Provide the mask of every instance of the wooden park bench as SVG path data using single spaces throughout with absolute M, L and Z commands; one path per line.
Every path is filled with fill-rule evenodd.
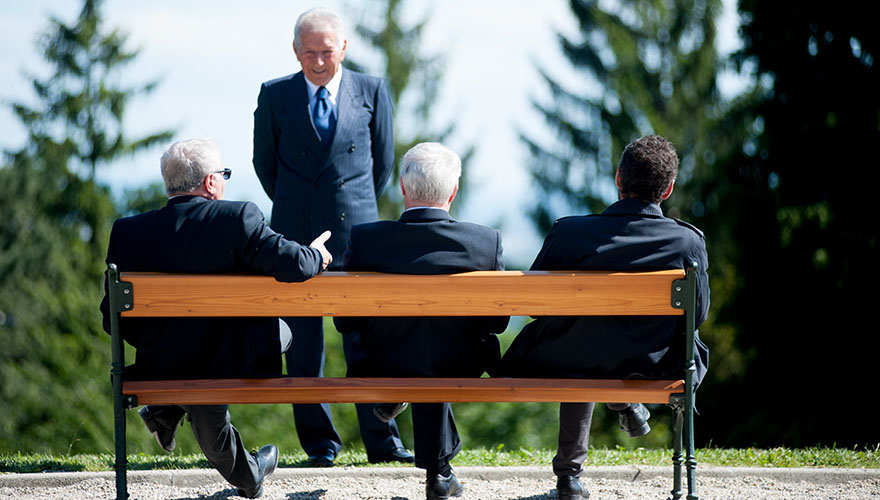
M 113 359 L 111 371 L 114 395 L 117 500 L 127 500 L 125 410 L 147 404 L 228 404 L 414 402 L 554 402 L 667 403 L 675 411 L 672 499 L 682 498 L 682 463 L 686 463 L 687 499 L 697 499 L 693 431 L 693 389 L 696 282 L 695 269 L 648 272 L 614 272 L 594 271 L 560 272 L 485 271 L 446 275 L 398 275 L 392 274 L 327 272 L 302 283 L 280 283 L 270 277 L 245 275 L 186 275 L 155 273 L 119 272 L 112 263 L 108 270 Z M 686 362 L 679 380 L 628 380 L 501 378 L 292 378 L 200 380 L 123 381 L 124 353 L 118 317 L 379 316 L 509 316 L 554 316 L 597 315 L 684 315 L 686 328 Z

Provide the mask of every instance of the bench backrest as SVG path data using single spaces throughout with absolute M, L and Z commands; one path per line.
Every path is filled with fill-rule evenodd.
M 119 286 L 110 288 L 118 292 L 119 310 L 124 317 L 243 316 L 497 316 L 520 315 L 540 316 L 569 315 L 683 315 L 687 306 L 686 276 L 683 269 L 651 272 L 557 271 L 483 271 L 446 275 L 402 275 L 394 274 L 327 272 L 301 283 L 280 283 L 270 277 L 245 275 L 188 275 L 124 272 L 119 275 Z

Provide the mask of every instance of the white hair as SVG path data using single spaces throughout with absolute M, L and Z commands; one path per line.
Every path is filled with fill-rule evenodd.
M 335 33 L 337 45 L 341 43 L 345 38 L 342 20 L 336 13 L 328 9 L 319 7 L 311 9 L 300 15 L 296 22 L 294 30 L 294 43 L 297 48 L 300 48 L 301 33 L 308 32 L 327 33 L 331 32 Z
M 191 139 L 173 143 L 162 156 L 160 162 L 161 173 L 165 184 L 166 193 L 170 195 L 177 193 L 185 193 L 194 191 L 200 186 L 206 176 L 223 168 L 219 150 L 215 142 L 209 139 Z
M 456 153 L 441 143 L 420 143 L 409 150 L 402 159 L 401 172 L 401 181 L 408 196 L 414 201 L 438 203 L 446 203 L 452 195 L 458 183 L 461 172 L 461 159 Z

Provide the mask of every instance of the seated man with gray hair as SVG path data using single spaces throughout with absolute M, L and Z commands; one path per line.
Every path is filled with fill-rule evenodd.
M 251 202 L 223 201 L 223 194 L 232 169 L 224 168 L 216 145 L 207 139 L 176 142 L 161 157 L 161 171 L 169 199 L 164 208 L 117 220 L 112 228 L 106 262 L 116 264 L 120 271 L 223 274 L 237 272 L 270 275 L 283 282 L 301 282 L 318 274 L 331 262 L 331 256 L 323 244 L 331 234 L 326 231 L 307 247 L 285 239 L 267 226 L 259 208 Z M 291 331 L 277 318 L 120 318 L 124 340 L 136 348 L 136 362 L 124 370 L 127 380 L 151 380 L 221 378 L 261 378 L 281 375 L 281 355 L 290 343 Z M 198 444 L 208 460 L 244 497 L 255 498 L 261 495 L 264 478 L 273 472 L 278 462 L 278 448 L 268 444 L 254 454 L 248 453 L 236 428 L 231 424 L 227 405 L 186 405 L 182 406 L 144 406 L 139 412 L 145 423 L 166 451 L 172 451 L 178 422 L 186 413 Z M 105 281 L 105 296 L 101 304 L 105 330 L 109 331 L 109 306 Z
M 453 219 L 448 212 L 458 190 L 462 162 L 456 153 L 439 143 L 422 143 L 413 147 L 403 156 L 400 183 L 406 209 L 397 221 L 383 221 L 353 226 L 343 261 L 342 270 L 414 274 L 441 274 L 483 270 L 503 270 L 501 238 L 499 230 Z M 500 348 L 495 333 L 503 332 L 509 322 L 507 317 L 416 317 L 412 318 L 333 318 L 337 329 L 349 338 L 350 349 L 346 352 L 349 376 L 366 377 L 480 377 L 487 368 L 499 360 Z M 463 488 L 448 463 L 462 449 L 450 403 L 413 403 L 412 411 L 416 467 L 427 469 L 426 495 L 428 499 L 441 499 L 461 495 Z M 377 405 L 377 416 L 386 421 L 404 408 L 405 404 Z

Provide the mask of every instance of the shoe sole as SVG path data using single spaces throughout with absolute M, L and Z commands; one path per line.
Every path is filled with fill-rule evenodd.
M 444 496 L 427 497 L 427 500 L 446 500 L 452 497 L 462 497 L 464 490 L 464 485 L 462 484 L 458 489 L 458 490 L 448 495 Z
M 398 410 L 394 412 L 390 415 L 385 414 L 378 411 L 377 407 L 373 407 L 373 412 L 374 416 L 382 422 L 387 423 L 394 419 L 397 416 L 403 412 L 407 407 L 409 403 L 404 403 Z
M 161 448 L 168 453 L 172 453 L 176 446 L 176 440 L 172 436 L 172 440 L 168 447 L 167 447 L 162 443 L 157 430 L 155 430 L 155 426 L 149 423 L 153 421 L 152 417 L 146 417 L 139 409 L 138 413 L 145 425 L 152 434 Z
M 168 447 L 165 447 L 162 443 L 157 431 L 153 431 L 152 433 L 156 440 L 156 441 L 162 449 L 168 453 L 172 453 L 176 446 L 176 440 L 172 440 L 172 441 Z
M 632 438 L 640 437 L 645 435 L 649 433 L 651 429 L 649 424 L 647 422 L 639 428 L 627 431 L 628 436 Z

